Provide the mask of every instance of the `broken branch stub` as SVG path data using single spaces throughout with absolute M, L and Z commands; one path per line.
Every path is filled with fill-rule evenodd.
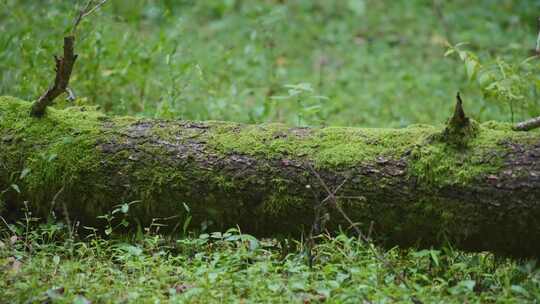
M 540 117 L 536 117 L 526 121 L 518 123 L 519 124 L 515 125 L 513 129 L 516 131 L 529 131 L 537 128 L 540 127 Z
M 461 128 L 466 127 L 469 123 L 469 119 L 465 114 L 464 110 L 463 109 L 463 102 L 460 96 L 459 91 L 456 96 L 457 101 L 455 107 L 453 116 L 450 120 L 449 124 L 456 128 Z
M 442 140 L 447 143 L 452 144 L 459 146 L 466 146 L 469 139 L 475 136 L 477 129 L 475 122 L 469 119 L 466 115 L 463 108 L 463 102 L 459 93 L 459 91 L 456 96 L 456 104 L 454 110 L 453 116 L 449 120 L 445 129 L 442 134 Z
M 68 36 L 64 38 L 63 56 L 59 57 L 55 56 L 55 62 L 56 66 L 55 70 L 56 74 L 53 85 L 32 105 L 31 111 L 31 115 L 35 117 L 42 117 L 45 113 L 47 107 L 51 105 L 56 98 L 67 90 L 73 67 L 78 56 L 74 52 L 75 36 Z

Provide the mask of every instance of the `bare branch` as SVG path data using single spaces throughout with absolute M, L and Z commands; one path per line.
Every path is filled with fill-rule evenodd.
M 411 288 L 402 274 L 398 271 L 393 263 L 386 257 L 384 253 L 380 253 L 373 245 L 370 239 L 373 229 L 374 222 L 370 222 L 369 232 L 368 236 L 363 235 L 358 227 L 356 223 L 354 223 L 339 205 L 337 201 L 336 192 L 346 183 L 347 179 L 344 180 L 336 189 L 337 190 L 331 191 L 330 189 L 317 171 L 310 165 L 308 165 L 312 173 L 318 180 L 321 185 L 327 193 L 327 198 L 323 202 L 329 199 L 331 203 L 346 220 L 355 231 L 358 235 L 358 239 L 368 244 L 368 247 L 375 257 L 380 262 L 389 270 L 394 273 L 395 277 L 408 288 Z M 314 242 L 313 238 L 313 234 L 310 239 L 311 243 Z M 461 100 L 458 94 L 459 102 Z M 310 258 L 310 266 L 311 262 L 312 258 Z
M 37 117 L 43 116 L 47 107 L 60 95 L 65 92 L 68 86 L 74 64 L 78 56 L 74 52 L 74 48 L 75 36 L 68 36 L 64 38 L 64 50 L 62 58 L 55 56 L 56 68 L 56 76 L 53 84 L 32 106 L 31 111 L 31 115 Z
M 513 128 L 513 130 L 518 131 L 527 131 L 535 129 L 540 127 L 540 116 L 539 116 L 516 124 Z M 540 56 L 540 18 L 538 18 L 538 34 L 536 42 L 535 51 L 536 56 Z
M 323 200 L 323 203 L 329 200 L 330 202 L 343 217 L 350 225 L 355 231 L 359 237 L 363 237 L 362 233 L 355 223 L 352 221 L 339 205 L 337 200 L 336 193 L 345 184 L 347 180 L 345 180 L 333 191 L 331 191 L 324 181 L 314 168 L 310 166 L 310 169 L 314 176 L 318 179 L 320 184 L 324 188 L 327 193 L 327 198 Z
M 79 25 L 83 18 L 84 18 L 90 15 L 96 11 L 108 1 L 109 0 L 102 0 L 93 6 L 94 0 L 89 0 L 86 6 L 81 10 L 80 11 L 77 17 L 74 22 L 74 24 L 72 28 L 71 33 L 74 34 L 78 25 Z
M 57 97 L 65 92 L 68 93 L 68 98 L 73 99 L 74 95 L 68 87 L 70 79 L 77 56 L 74 52 L 75 38 L 75 32 L 82 19 L 90 15 L 108 1 L 106 0 L 102 0 L 94 5 L 94 0 L 89 0 L 85 7 L 79 13 L 74 22 L 71 32 L 69 36 L 64 37 L 64 50 L 62 58 L 55 56 L 56 72 L 54 83 L 32 106 L 31 111 L 31 115 L 35 117 L 41 117 L 45 114 L 46 108 L 52 104 Z
M 432 2 L 432 6 L 433 10 L 443 29 L 447 40 L 450 44 L 453 40 L 451 28 L 443 11 L 442 2 L 441 0 L 433 0 Z
M 517 124 L 512 128 L 516 131 L 527 131 L 535 129 L 539 127 L 540 127 L 540 117 L 536 117 Z

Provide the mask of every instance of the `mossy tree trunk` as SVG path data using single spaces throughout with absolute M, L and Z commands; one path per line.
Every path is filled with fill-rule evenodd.
M 479 124 L 469 120 L 470 135 L 449 128 L 418 125 L 400 129 L 323 128 L 292 128 L 277 124 L 247 125 L 232 123 L 149 120 L 126 117 L 108 117 L 91 109 L 73 108 L 62 110 L 49 109 L 43 118 L 30 118 L 31 103 L 5 97 L 0 99 L 0 189 L 11 189 L 4 193 L 5 212 L 19 210 L 26 200 L 34 213 L 42 217 L 67 212 L 70 220 L 93 226 L 105 225 L 97 216 L 110 212 L 119 204 L 132 202 L 128 216 L 146 226 L 155 218 L 170 218 L 165 223 L 173 228 L 188 215 L 184 205 L 190 206 L 191 227 L 210 226 L 211 231 L 239 225 L 243 232 L 259 235 L 297 234 L 309 230 L 314 221 L 314 209 L 328 194 L 318 177 L 332 190 L 342 185 L 336 193 L 342 210 L 365 231 L 371 226 L 375 236 L 391 244 L 431 246 L 451 241 L 454 246 L 472 250 L 488 250 L 525 256 L 538 255 L 540 243 L 540 132 L 513 132 L 510 125 L 494 123 Z M 334 208 L 326 207 L 329 217 L 325 227 L 331 231 L 351 226 Z M 459 134 L 459 140 L 451 140 L 452 134 Z

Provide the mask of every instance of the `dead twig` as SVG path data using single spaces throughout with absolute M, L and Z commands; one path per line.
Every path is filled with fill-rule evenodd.
M 432 4 L 433 10 L 435 14 L 440 22 L 445 33 L 446 39 L 450 44 L 453 40 L 451 28 L 444 14 L 442 6 L 443 5 L 441 0 L 433 0 Z
M 351 226 L 359 236 L 362 236 L 362 233 L 355 223 L 353 222 L 339 205 L 335 194 L 340 190 L 342 186 L 346 183 L 347 179 L 346 179 L 333 191 L 331 191 L 322 178 L 312 166 L 309 167 L 312 173 L 318 180 L 321 185 L 327 193 L 327 197 L 321 202 L 324 203 L 330 201 L 332 205 L 345 219 Z
M 31 111 L 31 115 L 35 117 L 41 117 L 44 115 L 46 108 L 52 104 L 55 98 L 65 92 L 68 86 L 74 64 L 78 56 L 74 52 L 74 48 L 75 36 L 68 36 L 64 38 L 64 53 L 62 57 L 55 56 L 56 68 L 56 76 L 53 84 L 32 106 Z
M 63 185 L 60 189 L 54 196 L 51 202 L 51 212 L 53 211 L 57 201 L 60 196 L 63 192 L 65 188 L 65 185 Z
M 66 225 L 68 229 L 69 237 L 69 239 L 73 239 L 73 230 L 72 223 L 69 216 L 69 212 L 67 206 L 68 205 L 64 202 L 62 202 L 62 210 L 64 217 L 65 222 L 66 220 Z
M 73 36 L 75 32 L 77 28 L 77 27 L 83 19 L 84 18 L 90 15 L 96 11 L 108 1 L 109 0 L 102 0 L 96 4 L 94 5 L 93 6 L 94 0 L 89 0 L 87 4 L 79 13 L 75 20 L 71 31 L 71 32 Z
M 330 200 L 331 204 L 345 219 L 355 231 L 357 234 L 359 239 L 367 244 L 369 249 L 373 254 L 377 260 L 383 264 L 388 270 L 392 272 L 398 281 L 402 283 L 408 288 L 411 288 L 401 273 L 397 271 L 395 267 L 392 262 L 388 260 L 384 254 L 379 252 L 374 246 L 370 239 L 372 233 L 373 227 L 373 222 L 370 223 L 369 232 L 369 236 L 365 236 L 357 226 L 344 211 L 339 205 L 337 199 L 336 192 L 346 183 L 347 179 L 344 180 L 336 189 L 337 190 L 331 191 L 330 189 L 317 171 L 309 164 L 309 168 L 311 172 L 317 179 L 326 192 L 328 197 L 322 202 Z M 313 235 L 311 240 L 313 243 Z
M 535 129 L 539 127 L 540 127 L 540 115 L 539 117 L 533 118 L 516 124 L 513 128 L 513 130 L 518 131 L 527 131 Z M 538 34 L 537 36 L 535 49 L 534 51 L 536 56 L 540 56 L 540 18 L 538 18 Z
M 108 1 L 106 0 L 102 0 L 94 5 L 94 1 L 90 0 L 85 7 L 85 8 L 80 11 L 74 22 L 70 35 L 64 37 L 63 56 L 59 57 L 55 55 L 55 70 L 56 74 L 53 85 L 33 103 L 31 110 L 31 116 L 38 117 L 42 117 L 45 113 L 47 107 L 51 105 L 58 96 L 66 92 L 70 98 L 74 96 L 71 92 L 68 87 L 73 68 L 74 65 L 78 56 L 74 52 L 76 28 L 84 18 L 90 15 Z
M 516 131 L 527 131 L 535 129 L 539 127 L 540 127 L 540 117 L 536 117 L 517 124 L 512 128 Z
M 314 258 L 312 254 L 313 247 L 315 246 L 315 237 L 321 233 L 325 229 L 325 225 L 329 218 L 328 212 L 322 215 L 321 216 L 321 212 L 326 209 L 324 208 L 326 203 L 333 196 L 327 196 L 324 200 L 319 202 L 319 197 L 317 193 L 313 189 L 310 184 L 306 186 L 311 190 L 313 195 L 316 200 L 314 210 L 314 221 L 311 228 L 308 241 L 306 244 L 309 266 L 311 268 L 313 264 L 313 260 Z M 345 179 L 332 193 L 334 197 L 344 184 L 346 183 L 347 179 Z

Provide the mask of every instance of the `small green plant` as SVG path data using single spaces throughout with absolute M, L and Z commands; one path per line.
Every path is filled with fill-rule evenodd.
M 359 298 L 369 302 L 426 303 L 534 302 L 540 295 L 540 273 L 535 261 L 517 261 L 496 257 L 489 253 L 466 253 L 446 248 L 421 250 L 392 248 L 388 250 L 343 234 L 335 236 L 321 235 L 313 249 L 316 257 L 311 268 L 303 255 L 305 242 L 285 239 L 290 245 L 287 254 L 283 254 L 283 245 L 277 239 L 258 239 L 235 228 L 222 232 L 215 232 L 177 239 L 157 234 L 144 234 L 141 239 L 118 237 L 101 238 L 97 236 L 82 241 L 65 226 L 52 223 L 34 224 L 33 220 L 25 220 L 11 225 L 10 231 L 0 233 L 0 288 L 2 295 L 15 302 L 48 302 L 75 303 L 128 301 L 133 302 L 198 302 L 211 303 L 236 302 L 242 299 L 249 302 L 288 302 L 329 303 L 356 302 Z M 381 253 L 396 268 L 392 272 L 376 255 Z M 122 203 L 115 214 L 122 213 Z
M 186 203 L 182 203 L 185 211 L 186 211 L 186 213 L 183 219 L 183 220 L 182 229 L 182 236 L 187 236 L 189 231 L 188 230 L 190 224 L 192 219 L 191 210 L 190 208 Z M 182 222 L 177 223 L 179 224 L 182 223 Z
M 131 204 L 132 205 L 141 202 L 139 201 L 132 201 L 132 202 L 120 204 L 115 206 L 115 208 L 110 213 L 103 215 L 98 216 L 97 218 L 105 220 L 106 222 L 104 233 L 108 236 L 112 234 L 117 228 L 121 227 L 126 228 L 129 226 L 128 215 Z M 115 214 L 121 214 L 120 222 L 114 223 L 117 218 Z M 92 228 L 88 228 L 86 229 L 93 230 Z
M 315 122 L 319 123 L 322 119 L 320 113 L 323 106 L 322 103 L 323 100 L 328 100 L 328 98 L 324 96 L 316 95 L 312 86 L 310 83 L 301 83 L 297 84 L 288 84 L 283 87 L 287 89 L 287 95 L 279 96 L 272 96 L 272 100 L 291 100 L 295 102 L 297 111 L 296 114 L 297 118 L 296 119 L 298 126 L 304 126 L 309 122 Z
M 453 46 L 449 46 L 445 56 L 449 56 L 453 54 L 457 54 L 458 58 L 463 62 L 468 80 L 473 83 L 482 91 L 484 98 L 499 107 L 507 107 L 512 122 L 515 121 L 516 112 L 520 110 L 524 111 L 526 116 L 537 116 L 539 111 L 538 102 L 538 94 L 540 90 L 540 65 L 538 61 L 538 56 L 531 57 L 517 62 L 509 62 L 499 57 L 495 59 L 482 62 L 475 53 L 464 49 L 465 43 L 460 43 Z

